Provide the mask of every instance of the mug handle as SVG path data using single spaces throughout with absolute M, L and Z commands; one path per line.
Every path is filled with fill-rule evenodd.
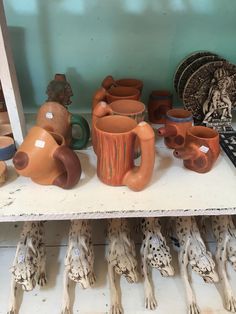
M 127 186 L 131 189 L 135 191 L 139 191 L 143 189 L 149 182 L 151 178 L 154 166 L 155 158 L 155 135 L 153 130 L 151 126 L 147 123 L 143 121 L 138 124 L 132 131 L 139 138 L 141 150 L 141 162 L 140 166 L 136 167 L 136 166 L 127 172 L 124 177 L 122 183 Z
M 74 151 L 73 151 L 68 147 L 64 145 L 59 147 L 54 151 L 53 158 L 60 161 L 64 166 L 66 170 L 66 172 L 57 177 L 52 184 L 58 186 L 65 189 L 69 189 L 76 185 L 78 182 L 80 178 L 81 174 L 81 166 L 80 161 L 78 157 Z
M 79 150 L 85 147 L 86 147 L 87 144 L 90 137 L 90 130 L 89 125 L 86 119 L 79 115 L 77 115 L 71 114 L 70 118 L 70 122 L 72 126 L 75 125 L 79 125 L 82 131 L 81 138 L 79 139 L 72 138 L 72 140 L 70 146 L 71 148 L 75 150 Z
M 106 99 L 106 97 L 107 93 L 105 88 L 102 87 L 98 89 L 95 93 L 93 97 L 92 104 L 92 112 L 97 104 L 98 103 L 101 101 L 105 101 Z

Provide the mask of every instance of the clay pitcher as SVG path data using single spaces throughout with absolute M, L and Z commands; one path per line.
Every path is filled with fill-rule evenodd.
M 145 122 L 137 123 L 136 121 L 128 117 L 116 115 L 111 115 L 98 119 L 94 126 L 97 138 L 97 174 L 100 180 L 106 184 L 116 186 L 127 185 L 131 190 L 138 191 L 144 189 L 149 182 L 153 171 L 155 157 L 154 136 L 154 130 Z M 134 156 L 135 152 L 134 145 L 136 136 L 139 138 L 141 150 L 141 163 L 139 167 L 134 166 Z
M 164 137 L 164 141 L 166 146 L 173 149 L 183 147 L 185 142 L 186 131 L 193 125 L 193 118 L 191 112 L 187 110 L 183 109 L 172 109 L 167 112 L 166 117 L 165 126 L 160 128 L 157 130 L 157 134 Z
M 174 156 L 183 160 L 184 166 L 189 169 L 200 173 L 204 173 L 210 171 L 218 157 L 220 152 L 219 135 L 217 131 L 207 127 L 201 126 L 194 126 L 187 130 L 185 145 L 183 148 L 174 150 Z
M 81 167 L 79 159 L 75 152 L 66 146 L 64 138 L 60 134 L 52 133 L 38 126 L 34 126 L 29 132 L 18 149 L 13 159 L 13 163 L 18 173 L 23 176 L 29 177 L 36 183 L 44 185 L 55 185 L 67 189 L 72 188 L 79 181 L 81 173 Z
M 89 126 L 86 120 L 82 116 L 78 115 L 71 114 L 67 109 L 67 108 L 56 102 L 45 102 L 40 108 L 37 115 L 36 124 L 37 125 L 49 131 L 60 134 L 64 137 L 66 145 L 70 146 L 73 149 L 80 149 L 84 148 L 87 144 L 90 136 L 90 131 Z M 72 125 L 79 125 L 81 129 L 82 133 L 79 139 L 72 138 Z

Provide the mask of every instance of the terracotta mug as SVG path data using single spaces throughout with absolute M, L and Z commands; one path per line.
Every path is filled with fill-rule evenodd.
M 126 185 L 131 189 L 135 191 L 140 191 L 149 183 L 153 171 L 155 156 L 154 137 L 154 131 L 145 121 L 138 124 L 135 120 L 128 117 L 116 115 L 99 118 L 94 126 L 97 137 L 97 175 L 102 182 L 109 185 L 116 186 Z M 136 136 L 139 137 L 141 149 L 141 163 L 139 167 L 134 166 L 134 144 Z
M 15 145 L 13 138 L 12 138 L 8 136 L 0 136 L 0 160 L 2 161 L 11 159 L 14 156 L 16 148 Z
M 187 130 L 185 145 L 183 148 L 174 150 L 174 156 L 178 158 L 183 159 L 184 166 L 189 169 L 200 173 L 204 173 L 210 171 L 218 157 L 220 152 L 219 135 L 217 131 L 207 127 L 201 126 L 194 126 Z
M 2 88 L 1 81 L 0 84 L 0 112 L 3 112 L 7 111 L 6 104 L 5 105 L 5 100 Z
M 10 124 L 9 116 L 7 111 L 1 112 L 0 110 L 0 125 L 5 124 Z
M 70 146 L 71 148 L 76 150 L 84 148 L 87 144 L 90 136 L 90 131 L 89 126 L 86 120 L 82 116 L 78 115 L 71 114 L 67 109 L 67 108 L 56 102 L 45 102 L 40 108 L 37 115 L 36 124 L 37 125 L 49 131 L 61 134 L 65 139 L 66 145 Z M 81 129 L 82 133 L 80 139 L 76 139 L 72 137 L 72 125 L 78 125 Z
M 157 132 L 159 136 L 163 136 L 164 137 L 164 141 L 166 146 L 172 149 L 179 148 L 184 146 L 185 138 L 187 129 L 189 129 L 193 124 L 193 118 L 191 112 L 184 109 L 172 109 L 167 112 L 166 117 L 165 126 L 158 129 Z
M 106 89 L 106 90 L 110 88 L 112 87 L 110 86 L 117 86 L 132 87 L 138 89 L 140 92 L 141 94 L 143 86 L 143 82 L 141 80 L 133 78 L 124 78 L 116 80 L 110 75 L 108 75 L 102 82 L 102 87 Z
M 12 129 L 10 124 L 8 123 L 4 124 L 0 124 L 0 136 L 6 136 L 13 137 Z
M 151 123 L 158 124 L 165 124 L 166 112 L 172 108 L 172 95 L 170 92 L 166 91 L 161 91 L 155 90 L 157 91 L 152 91 L 149 97 L 148 108 L 148 118 Z
M 34 126 L 29 132 L 22 143 L 19 147 L 13 159 L 13 163 L 18 173 L 23 176 L 29 177 L 36 183 L 44 185 L 55 185 L 67 189 L 72 188 L 79 181 L 81 174 L 81 167 L 79 159 L 75 152 L 65 145 L 65 139 L 59 134 L 50 132 L 38 126 Z
M 126 99 L 135 100 L 139 100 L 140 98 L 140 91 L 136 88 L 132 87 L 116 86 L 112 86 L 111 88 L 106 91 L 106 101 L 109 103 L 111 103 L 117 100 L 122 100 Z
M 129 117 L 133 119 L 138 123 L 144 121 L 145 113 L 145 106 L 142 102 L 135 100 L 130 100 L 124 99 L 126 100 L 118 100 L 108 104 L 105 102 L 100 102 L 98 103 L 93 111 L 92 118 L 92 140 L 95 153 L 96 151 L 96 134 L 95 134 L 93 126 L 99 118 L 109 115 L 118 115 L 125 116 Z M 138 138 L 135 142 L 135 158 L 139 156 L 140 154 L 140 148 L 138 140 Z

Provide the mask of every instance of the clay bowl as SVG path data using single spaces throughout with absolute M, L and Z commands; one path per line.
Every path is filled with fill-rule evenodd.
M 5 162 L 4 161 L 0 161 L 0 186 L 5 183 L 5 182 L 7 178 L 7 167 Z
M 11 137 L 13 136 L 12 133 L 12 129 L 10 124 L 8 123 L 4 123 L 6 124 L 0 124 L 0 136 L 7 136 Z
M 140 92 L 138 89 L 131 87 L 118 86 L 114 86 L 107 90 L 106 97 L 108 103 L 110 103 L 117 100 L 122 100 L 126 99 L 139 100 L 140 98 Z
M 117 86 L 132 87 L 137 89 L 141 91 L 139 92 L 142 92 L 143 84 L 144 83 L 140 80 L 132 78 L 123 78 L 121 79 L 115 81 L 115 82 Z
M 8 112 L 6 111 L 2 112 L 0 112 L 0 124 L 9 124 L 10 122 L 8 114 Z
M 1 161 L 11 159 L 13 156 L 15 152 L 15 145 L 14 141 L 11 137 L 5 136 L 0 136 L 0 159 Z

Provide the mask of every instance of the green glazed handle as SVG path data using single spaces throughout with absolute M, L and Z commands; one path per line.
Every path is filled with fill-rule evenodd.
M 90 130 L 89 125 L 86 119 L 79 115 L 77 115 L 71 114 L 71 116 L 70 121 L 71 125 L 79 125 L 82 131 L 81 138 L 77 139 L 76 138 L 72 138 L 72 140 L 70 146 L 72 149 L 77 150 L 84 148 L 87 144 L 90 137 Z

